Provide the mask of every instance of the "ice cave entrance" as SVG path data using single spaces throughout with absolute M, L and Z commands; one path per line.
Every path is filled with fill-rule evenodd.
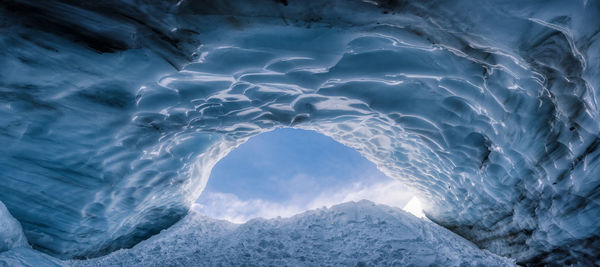
M 194 205 L 195 209 L 207 216 L 239 223 L 258 217 L 268 218 L 292 216 L 307 210 L 330 206 L 345 202 L 366 199 L 378 203 L 403 208 L 419 217 L 423 217 L 418 199 L 401 183 L 386 176 L 371 162 L 366 159 L 355 150 L 343 145 L 324 135 L 314 131 L 286 128 L 280 128 L 256 136 L 241 145 L 216 164 L 205 189 Z

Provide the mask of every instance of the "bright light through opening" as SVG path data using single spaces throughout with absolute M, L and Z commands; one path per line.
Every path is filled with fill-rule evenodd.
M 422 218 L 426 217 L 425 216 L 422 209 L 421 203 L 417 197 L 412 197 L 410 201 L 403 207 L 403 210 L 412 214 L 417 217 Z
M 313 131 L 290 129 L 279 129 L 254 137 L 233 151 L 215 166 L 205 190 L 193 207 L 206 216 L 242 224 L 252 218 L 260 217 L 264 218 L 289 217 L 307 210 L 329 207 L 341 203 L 365 199 L 378 203 L 404 209 L 418 217 L 423 217 L 418 201 L 403 184 L 386 176 L 378 170 L 374 164 L 363 157 L 356 150 L 347 147 L 326 136 Z

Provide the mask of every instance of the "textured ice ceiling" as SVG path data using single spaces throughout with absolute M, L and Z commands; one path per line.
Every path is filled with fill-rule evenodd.
M 527 262 L 593 263 L 600 256 L 600 116 L 598 104 L 600 79 L 600 1 L 328 1 L 324 0 L 238 1 L 145 1 L 5 0 L 0 10 L 0 199 L 22 225 L 29 242 L 37 249 L 62 258 L 99 256 L 122 247 L 131 246 L 179 220 L 201 192 L 213 165 L 245 139 L 278 126 L 314 129 L 358 150 L 387 174 L 421 191 L 428 217 L 493 252 Z

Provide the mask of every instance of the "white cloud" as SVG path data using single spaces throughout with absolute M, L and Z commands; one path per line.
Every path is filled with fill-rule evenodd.
M 365 199 L 378 203 L 403 208 L 413 198 L 413 194 L 409 192 L 407 188 L 397 181 L 391 179 L 383 182 L 369 184 L 361 183 L 355 183 L 345 188 L 325 191 L 315 197 L 311 200 L 307 200 L 300 192 L 291 196 L 290 201 L 283 203 L 272 202 L 259 199 L 242 200 L 232 194 L 216 192 L 205 192 L 194 205 L 194 209 L 207 216 L 220 219 L 223 219 L 237 223 L 242 223 L 257 217 L 269 218 L 282 217 L 289 217 L 307 210 L 330 206 L 341 203 L 351 201 L 357 201 Z
M 303 211 L 296 206 L 290 206 L 279 203 L 266 201 L 259 199 L 241 200 L 235 195 L 226 193 L 214 192 L 204 192 L 199 201 L 194 204 L 193 208 L 203 214 L 210 217 L 227 220 L 236 223 L 243 223 L 253 218 L 259 217 L 268 218 L 274 218 L 278 216 L 288 217 Z

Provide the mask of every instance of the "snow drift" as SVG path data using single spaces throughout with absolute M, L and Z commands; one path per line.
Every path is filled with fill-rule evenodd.
M 343 203 L 328 209 L 322 209 L 306 212 L 287 219 L 255 219 L 239 226 L 230 222 L 211 219 L 194 212 L 170 228 L 130 249 L 119 250 L 106 256 L 89 260 L 65 262 L 73 266 L 239 266 L 243 265 L 258 266 L 471 266 L 515 266 L 514 261 L 480 250 L 476 246 L 457 235 L 431 222 L 419 219 L 399 209 L 376 204 L 366 201 Z

